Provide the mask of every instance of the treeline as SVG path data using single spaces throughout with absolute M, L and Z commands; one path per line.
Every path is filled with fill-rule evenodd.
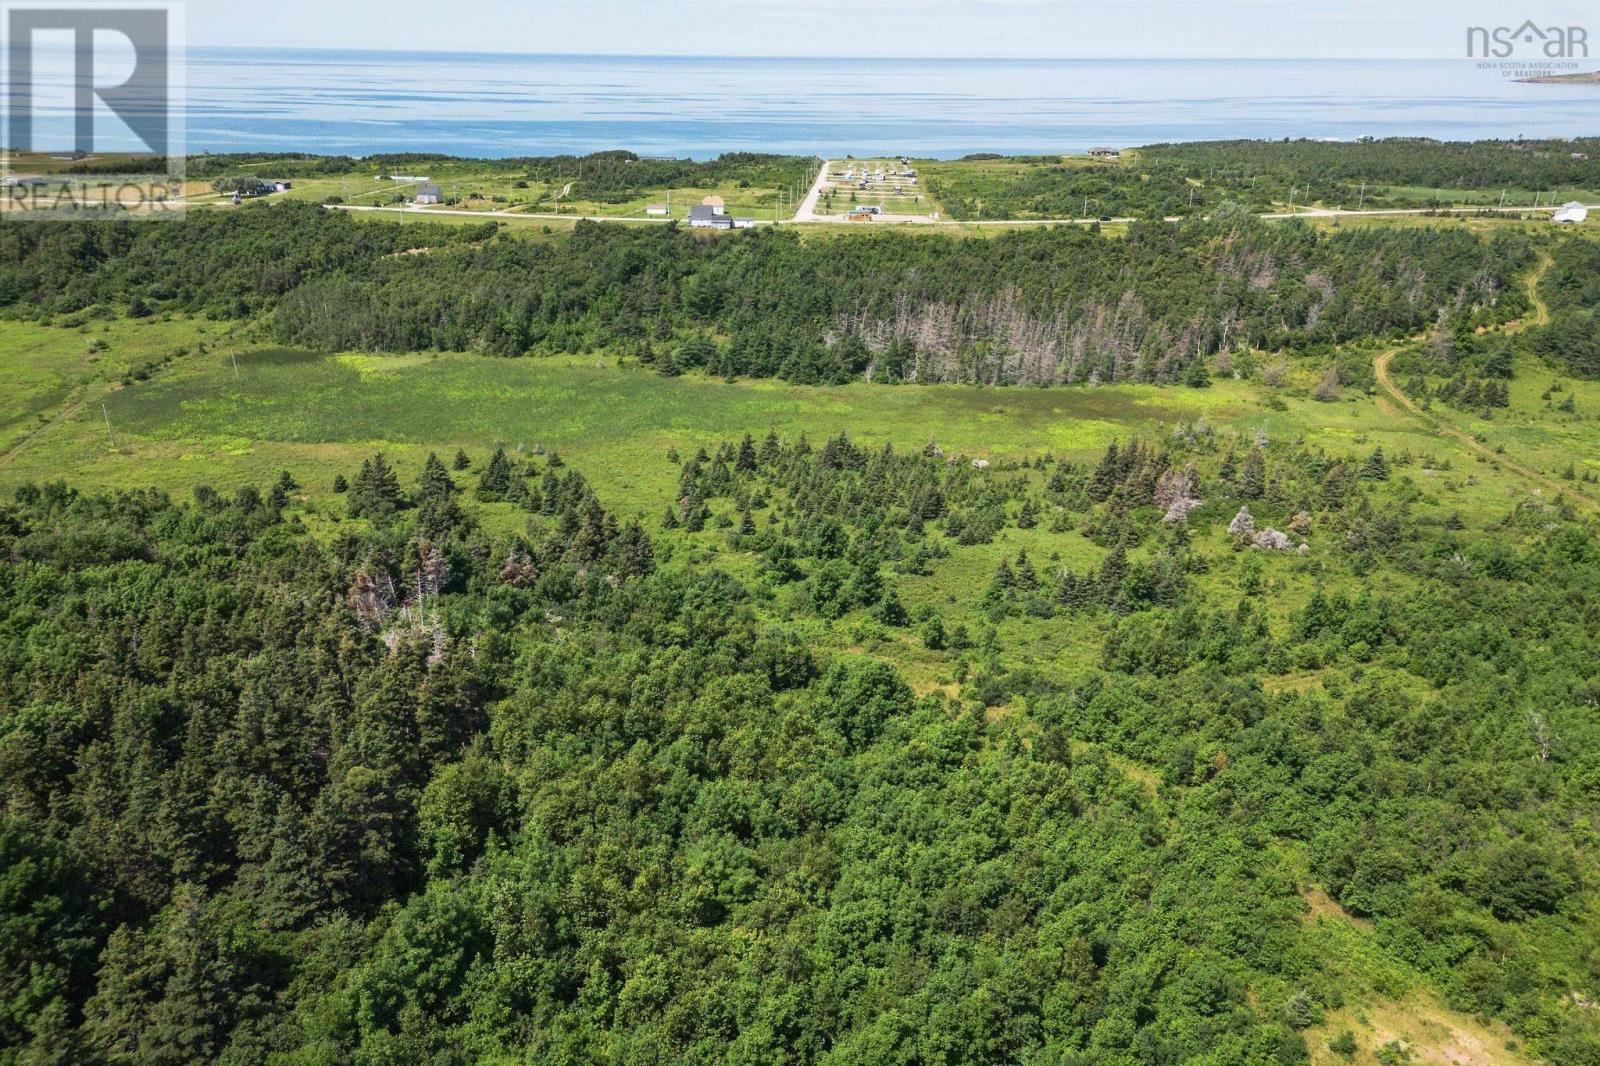
M 231 175 L 243 168 L 268 178 L 304 178 L 362 173 L 423 173 L 468 169 L 474 174 L 490 172 L 521 180 L 555 184 L 576 180 L 582 183 L 574 192 L 583 199 L 620 204 L 654 189 L 723 186 L 771 188 L 809 185 L 821 160 L 804 157 L 752 152 L 729 152 L 709 160 L 644 157 L 622 149 L 580 155 L 528 156 L 488 159 L 465 158 L 436 153 L 384 153 L 361 157 L 311 155 L 302 153 L 249 153 L 191 156 L 186 159 L 189 178 L 212 179 Z
M 1272 178 L 1278 182 L 1325 182 L 1346 190 L 1362 184 L 1481 190 L 1517 189 L 1536 190 L 1565 187 L 1600 188 L 1600 138 L 1451 142 L 1420 138 L 1366 139 L 1346 143 L 1315 140 L 1243 140 L 1152 145 L 1139 150 L 1141 161 L 1183 168 L 1199 176 L 1214 175 L 1217 180 L 1233 182 Z
M 581 222 L 570 236 L 544 241 L 497 237 L 492 223 L 463 229 L 360 222 L 308 205 L 284 204 L 269 210 L 199 216 L 177 227 L 23 225 L 0 232 L 0 309 L 38 317 L 139 300 L 146 313 L 170 310 L 237 318 L 272 308 L 272 330 L 285 343 L 321 350 L 464 350 L 513 355 L 602 350 L 679 370 L 695 367 L 730 376 L 776 376 L 800 383 L 854 380 L 1045 385 L 1094 381 L 1203 382 L 1206 357 L 1241 346 L 1293 350 L 1444 324 L 1469 330 L 1519 313 L 1526 297 L 1514 280 L 1531 255 L 1523 238 L 1427 228 L 1333 232 L 1260 223 L 1236 210 L 1184 226 L 1144 225 L 1118 241 L 1074 228 L 1009 233 L 991 240 L 875 231 L 816 242 L 770 229 L 717 240 L 671 226 L 640 229 Z M 395 255 L 411 246 L 432 248 L 427 256 Z
M 346 271 L 370 273 L 388 256 L 416 247 L 443 247 L 483 240 L 498 231 L 494 223 L 464 227 L 445 225 L 365 226 L 313 205 L 286 204 L 268 209 L 229 213 L 197 211 L 178 224 L 153 226 L 139 223 L 54 223 L 0 227 L 0 314 L 31 316 L 70 315 L 98 306 L 120 312 L 133 305 L 225 319 L 243 319 L 272 308 L 282 297 L 315 276 Z
M 294 152 L 256 152 L 192 155 L 185 158 L 186 177 L 197 180 L 212 180 L 233 175 L 243 169 L 263 178 L 306 178 L 343 175 L 385 165 L 385 158 L 377 156 L 360 159 L 348 156 L 328 156 Z
M 1306 227 L 1272 227 L 1238 216 L 1187 227 L 1145 226 L 1120 241 L 1073 229 L 1008 234 L 991 240 L 876 233 L 812 243 L 786 232 L 760 231 L 736 239 L 704 241 L 685 231 L 582 225 L 560 244 L 505 241 L 407 262 L 386 262 L 364 277 L 353 271 L 326 275 L 290 294 L 274 316 L 279 340 L 309 348 L 382 350 L 463 349 L 507 354 L 606 350 L 679 369 L 699 367 L 728 376 L 775 376 L 802 383 L 849 380 L 1047 384 L 1099 381 L 1181 382 L 1211 353 L 1247 344 L 1279 351 L 1426 327 L 1440 316 L 1479 324 L 1517 312 L 1524 298 L 1512 280 L 1529 256 L 1518 240 L 1425 229 L 1324 234 Z
M 1541 280 L 1540 290 L 1550 306 L 1551 319 L 1548 325 L 1532 333 L 1533 347 L 1541 356 L 1576 375 L 1589 378 L 1600 378 L 1600 249 L 1591 240 L 1567 239 L 1552 250 L 1553 264 Z
M 1531 193 L 1567 188 L 1600 190 L 1600 140 L 1443 142 L 1424 139 L 1396 138 L 1345 142 L 1311 140 L 1198 142 L 1146 146 L 1130 161 L 1085 166 L 1082 162 L 1016 157 L 1016 168 L 932 168 L 928 175 L 929 190 L 940 199 L 952 217 L 966 219 L 1117 217 L 1155 218 L 1204 214 L 1232 201 L 1265 213 L 1291 204 L 1342 207 L 1446 206 L 1458 199 L 1445 194 L 1422 199 L 1407 192 L 1411 188 L 1458 190 L 1471 202 L 1493 203 L 1503 189 L 1515 192 L 1513 203 L 1528 203 Z
M 927 190 L 944 208 L 950 218 L 965 220 L 1004 220 L 1126 218 L 1158 219 L 1199 214 L 1232 200 L 1259 209 L 1265 208 L 1260 198 L 1223 186 L 1207 189 L 1189 181 L 1183 167 L 1133 167 L 1117 163 L 1085 165 L 1080 161 L 1065 162 L 1056 157 L 976 157 L 978 161 L 1013 163 L 1016 169 L 929 168 L 924 171 Z
M 713 188 L 724 185 L 769 188 L 799 187 L 809 185 L 821 160 L 802 157 L 746 152 L 726 153 L 708 161 L 643 157 L 627 151 L 607 151 L 588 155 L 527 158 L 505 161 L 528 179 L 549 183 L 579 179 L 573 193 L 583 199 L 620 204 L 654 189 L 690 187 Z

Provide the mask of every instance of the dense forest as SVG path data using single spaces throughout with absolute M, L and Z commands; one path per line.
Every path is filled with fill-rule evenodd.
M 1530 503 L 1477 529 L 1432 505 L 1418 481 L 1438 460 L 1366 449 L 1345 454 L 1186 426 L 1166 441 L 1125 441 L 1087 465 L 1043 455 L 992 467 L 964 457 L 752 436 L 679 457 L 676 498 L 650 528 L 618 519 L 558 455 L 459 455 L 403 482 L 381 454 L 352 469 L 315 525 L 295 476 L 233 492 L 83 494 L 60 484 L 22 487 L 0 510 L 0 1063 L 278 1064 L 538 1062 L 1295 1064 L 1347 989 L 1339 969 L 1307 942 L 1301 887 L 1315 882 L 1460 1010 L 1508 1020 L 1550 1063 L 1600 1064 L 1594 1012 L 1600 945 L 1594 922 L 1600 543 L 1560 502 Z M 1090 567 L 1011 550 L 970 601 L 912 605 L 901 584 L 941 560 L 1039 528 L 1096 545 Z M 819 651 L 813 627 L 843 624 L 946 657 L 959 684 L 920 696 L 870 653 Z M 1020 628 L 1089 642 L 1087 660 L 1029 659 L 1000 637 Z M 1399 577 L 1405 596 L 1372 596 L 1361 579 L 1379 569 Z M 1316 683 L 1267 689 L 1260 678 L 1294 672 Z
M 1386 138 L 1339 142 L 1305 139 L 1275 141 L 1243 140 L 1153 145 L 1140 149 L 1140 157 L 1163 165 L 1185 167 L 1233 182 L 1272 177 L 1278 182 L 1330 182 L 1347 188 L 1361 184 L 1497 190 L 1507 188 L 1533 190 L 1565 187 L 1600 188 L 1600 138 L 1451 142 L 1420 138 Z
M 1590 240 L 1570 239 L 1559 244 L 1552 252 L 1554 261 L 1540 285 L 1551 308 L 1551 322 L 1534 335 L 1534 348 L 1553 364 L 1564 367 L 1574 374 L 1589 378 L 1600 378 L 1600 247 Z
M 1413 333 L 1440 323 L 1468 329 L 1517 315 L 1526 303 L 1516 277 L 1532 260 L 1526 237 L 1419 228 L 1333 230 L 1261 223 L 1236 208 L 1180 226 L 1146 223 L 1119 240 L 1077 228 L 1011 232 L 991 239 L 887 231 L 814 239 L 769 229 L 720 238 L 668 226 L 638 229 L 581 222 L 571 234 L 537 241 L 494 232 L 493 224 L 458 229 L 360 222 L 308 205 L 287 205 L 199 217 L 182 227 L 92 224 L 15 226 L 0 232 L 0 312 L 62 318 L 106 306 L 145 315 L 170 310 L 238 319 L 270 310 L 272 331 L 281 342 L 319 350 L 465 350 L 510 355 L 606 350 L 674 370 L 697 366 L 727 376 L 775 376 L 799 383 L 852 380 L 1029 384 L 1126 381 L 1203 383 L 1205 357 L 1237 347 L 1300 351 L 1363 337 Z M 427 255 L 393 255 L 420 246 Z
M 993 162 L 1017 163 L 1016 168 L 932 168 L 928 185 L 954 219 L 1120 217 L 1156 218 L 1205 214 L 1229 201 L 1265 213 L 1292 204 L 1352 208 L 1446 206 L 1461 199 L 1460 193 L 1477 194 L 1473 202 L 1495 203 L 1503 190 L 1515 193 L 1511 203 L 1530 203 L 1535 192 L 1563 189 L 1600 190 L 1600 140 L 1445 142 L 1426 139 L 1400 138 L 1349 142 L 1249 140 L 1152 145 L 1138 149 L 1131 161 L 1085 166 L 1082 160 L 994 157 Z M 1430 195 L 1426 190 L 1459 190 Z

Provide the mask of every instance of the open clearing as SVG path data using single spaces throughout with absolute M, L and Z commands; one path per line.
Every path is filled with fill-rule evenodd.
M 431 451 L 555 448 L 576 457 L 614 506 L 652 515 L 666 502 L 677 472 L 661 458 L 667 449 L 712 444 L 750 430 L 818 438 L 847 429 L 868 444 L 917 449 L 933 438 L 949 452 L 1004 460 L 1050 452 L 1084 458 L 1131 434 L 1164 435 L 1180 422 L 1203 419 L 1214 426 L 1286 439 L 1306 437 L 1335 453 L 1357 454 L 1381 444 L 1391 456 L 1436 457 L 1430 467 L 1406 470 L 1440 506 L 1499 514 L 1542 487 L 1460 439 L 1440 437 L 1430 424 L 1388 415 L 1374 397 L 1353 394 L 1333 404 L 1309 399 L 1310 370 L 1276 390 L 1229 379 L 1202 390 L 1137 385 L 1045 389 L 948 386 L 797 386 L 769 380 L 728 382 L 696 375 L 671 378 L 595 356 L 505 359 L 466 354 L 391 356 L 317 354 L 218 342 L 225 324 L 148 321 L 118 324 L 102 334 L 16 324 L 4 327 L 8 348 L 20 355 L 18 372 L 8 379 L 7 411 L 22 412 L 0 426 L 0 484 L 68 477 L 88 484 L 159 486 L 182 492 L 193 484 L 259 482 L 290 466 L 308 486 L 321 485 L 382 447 L 408 476 Z M 144 381 L 122 384 L 123 369 L 181 348 L 192 349 Z M 1588 444 L 1600 430 L 1587 420 L 1564 428 Z M 99 335 L 107 346 L 91 361 L 85 349 Z M 103 404 L 116 442 L 108 440 Z

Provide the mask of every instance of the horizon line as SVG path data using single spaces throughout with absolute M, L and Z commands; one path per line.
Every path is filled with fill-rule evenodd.
M 221 50 L 243 52 L 275 52 L 287 51 L 385 55 L 466 56 L 579 59 L 778 60 L 889 62 L 1324 62 L 1391 62 L 1400 60 L 1447 61 L 1471 61 L 1460 56 L 1411 54 L 1322 56 L 1294 55 L 1174 55 L 1160 56 L 1114 55 L 1075 56 L 1067 55 L 907 55 L 849 54 L 649 52 L 611 52 L 349 46 L 308 44 L 249 45 L 212 43 L 189 43 L 190 50 Z

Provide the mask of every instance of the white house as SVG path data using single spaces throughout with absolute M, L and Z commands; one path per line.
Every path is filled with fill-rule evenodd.
M 420 187 L 415 198 L 415 204 L 420 205 L 437 205 L 443 202 L 442 190 L 438 184 L 427 184 Z
M 1575 201 L 1565 204 L 1557 210 L 1553 216 L 1553 221 L 1559 224 L 1578 224 L 1587 221 L 1588 208 L 1580 202 Z
M 655 217 L 665 217 L 669 215 L 669 207 L 665 204 L 650 204 L 645 207 L 645 215 Z

